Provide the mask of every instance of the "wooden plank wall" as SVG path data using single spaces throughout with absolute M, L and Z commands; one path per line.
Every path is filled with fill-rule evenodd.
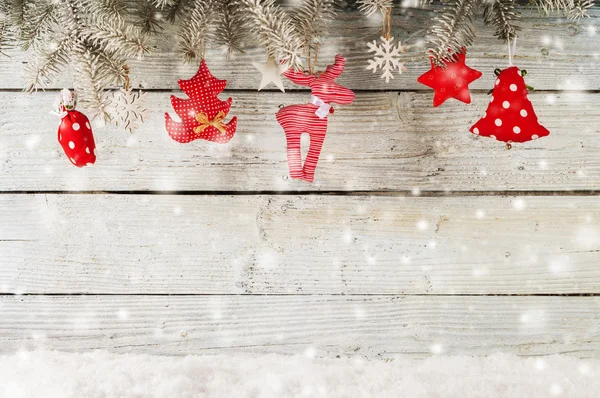
M 530 96 L 541 122 L 551 131 L 551 136 L 506 150 L 502 144 L 468 134 L 468 128 L 485 110 L 495 68 L 507 66 L 505 44 L 494 39 L 490 28 L 478 26 L 478 40 L 468 53 L 469 64 L 485 74 L 474 85 L 472 105 L 450 102 L 435 110 L 431 105 L 432 93 L 415 80 L 426 68 L 422 27 L 432 15 L 431 11 L 397 9 L 393 32 L 410 46 L 408 72 L 386 84 L 366 70 L 366 42 L 378 36 L 379 21 L 346 11 L 336 22 L 320 59 L 331 60 L 336 51 L 345 54 L 348 66 L 339 81 L 357 91 L 355 104 L 335 108 L 314 185 L 288 179 L 284 135 L 273 117 L 280 105 L 305 102 L 309 93 L 287 83 L 288 93 L 255 90 L 259 77 L 249 63 L 264 58 L 259 48 L 227 60 L 216 50 L 209 52 L 208 65 L 218 77 L 228 79 L 228 95 L 234 98 L 231 114 L 239 117 L 238 134 L 229 145 L 220 146 L 201 141 L 181 146 L 168 138 L 162 121 L 178 79 L 193 76 L 195 65 L 182 65 L 167 38 L 158 40 L 153 55 L 132 64 L 134 85 L 147 89 L 152 117 L 134 136 L 111 127 L 95 126 L 98 160 L 95 166 L 77 170 L 66 160 L 56 140 L 56 118 L 47 113 L 59 88 L 71 85 L 68 72 L 44 93 L 23 94 L 25 55 L 15 52 L 0 60 L 0 353 L 40 347 L 70 351 L 98 349 L 178 355 L 225 352 L 309 353 L 327 357 L 358 355 L 376 359 L 398 354 L 423 357 L 434 354 L 487 354 L 498 351 L 529 355 L 564 353 L 581 357 L 600 357 L 600 200 L 600 139 L 600 8 L 578 26 L 562 19 L 545 19 L 526 12 L 515 63 L 528 70 L 527 82 L 537 88 Z

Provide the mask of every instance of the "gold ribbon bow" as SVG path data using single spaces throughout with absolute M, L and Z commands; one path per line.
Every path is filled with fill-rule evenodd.
M 220 111 L 213 120 L 209 120 L 208 116 L 204 113 L 200 112 L 196 114 L 196 120 L 200 124 L 193 130 L 195 134 L 199 134 L 203 132 L 207 127 L 211 126 L 220 131 L 222 135 L 225 135 L 227 131 L 223 121 L 225 119 L 226 113 L 222 111 Z

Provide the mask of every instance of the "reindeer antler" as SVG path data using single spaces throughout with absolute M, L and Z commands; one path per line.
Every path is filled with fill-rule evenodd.
M 323 73 L 322 76 L 326 76 L 328 78 L 332 80 L 336 78 L 342 73 L 344 69 L 345 61 L 344 57 L 340 54 L 339 54 L 335 56 L 335 60 L 333 65 L 329 65 Z
M 305 86 L 309 86 L 315 80 L 315 76 L 307 74 L 302 71 L 295 71 L 292 67 L 283 73 L 285 77 L 294 83 L 300 85 Z

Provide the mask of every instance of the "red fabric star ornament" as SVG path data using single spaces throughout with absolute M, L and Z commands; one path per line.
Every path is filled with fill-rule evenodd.
M 443 60 L 444 66 L 437 66 L 431 59 L 431 70 L 420 76 L 417 81 L 433 89 L 435 93 L 433 103 L 436 108 L 450 98 L 454 98 L 468 104 L 471 100 L 468 84 L 481 77 L 482 73 L 474 69 L 470 68 L 465 64 L 466 56 L 466 50 L 456 54 L 451 60 Z
M 515 65 L 502 71 L 498 74 L 488 107 L 482 118 L 471 127 L 470 131 L 474 134 L 489 137 L 504 142 L 525 142 L 549 135 L 549 131 L 540 124 L 528 96 L 528 90 L 521 72 Z

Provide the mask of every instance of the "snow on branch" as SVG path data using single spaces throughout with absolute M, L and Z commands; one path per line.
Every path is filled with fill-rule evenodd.
M 433 25 L 429 32 L 430 42 L 431 46 L 429 52 L 434 62 L 439 65 L 444 63 L 442 61 L 452 57 L 453 54 L 462 51 L 462 48 L 471 45 L 475 36 L 475 31 L 473 20 L 475 14 L 477 10 L 478 0 L 444 0 L 445 6 L 440 14 L 434 18 Z
M 509 41 L 515 38 L 520 27 L 513 23 L 520 18 L 520 14 L 515 9 L 515 5 L 514 0 L 496 0 L 492 3 L 487 5 L 484 11 L 484 22 L 487 24 L 493 24 L 496 28 L 495 34 L 500 40 Z

